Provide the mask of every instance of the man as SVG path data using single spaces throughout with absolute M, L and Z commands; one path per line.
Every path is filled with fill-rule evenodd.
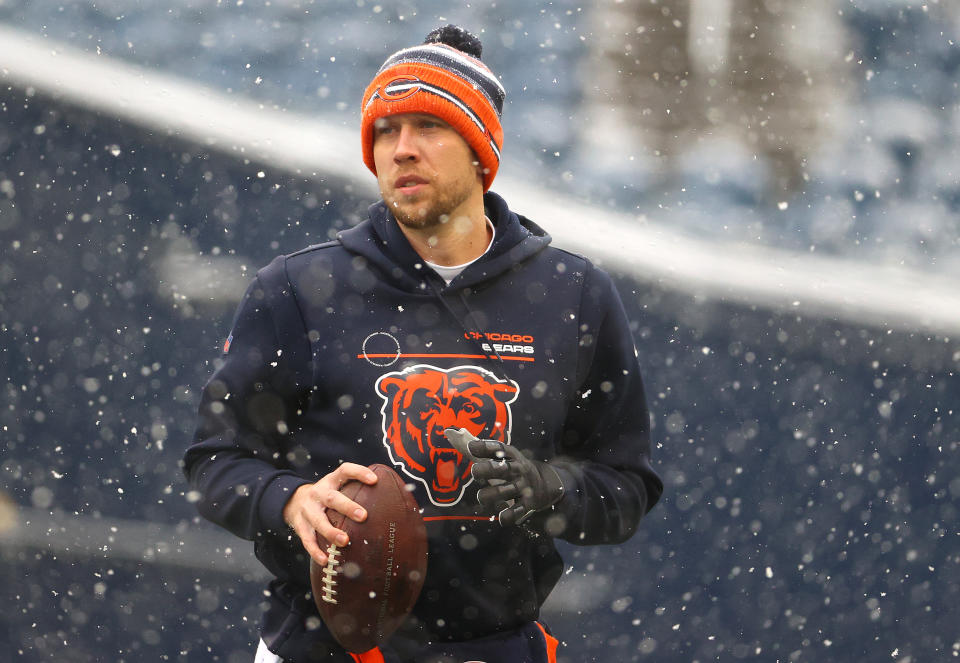
M 555 660 L 557 642 L 538 620 L 540 608 L 564 568 L 553 539 L 584 545 L 624 542 L 660 496 L 663 485 L 649 463 L 648 417 L 636 354 L 622 306 L 609 277 L 585 259 L 549 246 L 550 236 L 488 190 L 498 170 L 503 136 L 500 120 L 505 91 L 482 61 L 479 39 L 451 25 L 430 34 L 424 44 L 391 55 L 366 90 L 362 108 L 363 158 L 378 180 L 383 200 L 370 208 L 369 219 L 329 242 L 277 259 L 258 273 L 240 306 L 218 370 L 204 389 L 196 438 L 185 455 L 185 470 L 204 516 L 255 544 L 256 555 L 273 575 L 261 627 L 260 661 L 499 661 L 540 663 Z M 316 536 L 345 545 L 346 534 L 329 523 L 331 509 L 361 523 L 367 514 L 337 490 L 350 479 L 373 484 L 372 462 L 390 465 L 408 481 L 422 510 L 430 545 L 427 582 L 407 623 L 385 645 L 360 657 L 340 650 L 320 620 L 309 590 L 309 559 L 327 563 Z

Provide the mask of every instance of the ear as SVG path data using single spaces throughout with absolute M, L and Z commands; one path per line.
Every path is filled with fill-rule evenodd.
M 493 389 L 495 397 L 497 400 L 503 403 L 508 403 L 514 400 L 518 391 L 518 388 L 511 384 L 498 383 L 493 385 Z
M 406 381 L 402 378 L 386 376 L 380 379 L 376 384 L 376 390 L 378 394 L 388 399 L 392 399 L 394 395 L 403 389 L 406 383 Z
M 482 182 L 485 175 L 485 169 L 482 164 L 479 157 L 475 151 L 471 148 L 472 159 L 472 163 L 474 166 L 478 177 Z

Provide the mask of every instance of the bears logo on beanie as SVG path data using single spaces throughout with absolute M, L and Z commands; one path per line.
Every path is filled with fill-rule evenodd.
M 376 175 L 373 153 L 374 127 L 376 120 L 387 115 L 405 113 L 425 113 L 441 118 L 457 131 L 473 149 L 483 169 L 483 190 L 488 190 L 498 170 L 503 139 L 503 132 L 500 120 L 505 96 L 505 90 L 490 69 L 481 61 L 482 45 L 478 38 L 457 26 L 449 25 L 430 32 L 423 44 L 396 52 L 387 59 L 365 91 L 362 104 L 361 133 L 364 163 Z

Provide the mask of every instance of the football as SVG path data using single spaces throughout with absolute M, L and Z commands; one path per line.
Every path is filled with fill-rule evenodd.
M 364 522 L 358 523 L 337 512 L 328 512 L 331 523 L 348 534 L 350 543 L 342 548 L 318 536 L 318 542 L 328 556 L 328 563 L 322 567 L 311 560 L 310 573 L 313 596 L 323 621 L 336 640 L 349 652 L 362 653 L 374 648 L 391 636 L 411 611 L 423 586 L 427 569 L 427 533 L 417 502 L 401 477 L 392 468 L 376 463 L 369 468 L 379 477 L 373 486 L 351 480 L 340 489 L 342 493 L 365 508 L 368 515 Z

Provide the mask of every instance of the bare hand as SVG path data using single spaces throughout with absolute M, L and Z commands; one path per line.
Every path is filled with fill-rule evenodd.
M 327 555 L 318 542 L 317 535 L 321 536 L 327 541 L 342 547 L 348 544 L 349 540 L 346 533 L 331 524 L 327 514 L 328 509 L 340 513 L 357 522 L 363 522 L 367 516 L 366 511 L 355 502 L 346 497 L 339 489 L 350 480 L 358 480 L 369 485 L 376 483 L 377 477 L 375 473 L 365 466 L 352 463 L 344 463 L 315 483 L 300 486 L 283 508 L 283 518 L 294 530 L 300 538 L 304 548 L 315 562 L 322 566 L 327 564 Z

